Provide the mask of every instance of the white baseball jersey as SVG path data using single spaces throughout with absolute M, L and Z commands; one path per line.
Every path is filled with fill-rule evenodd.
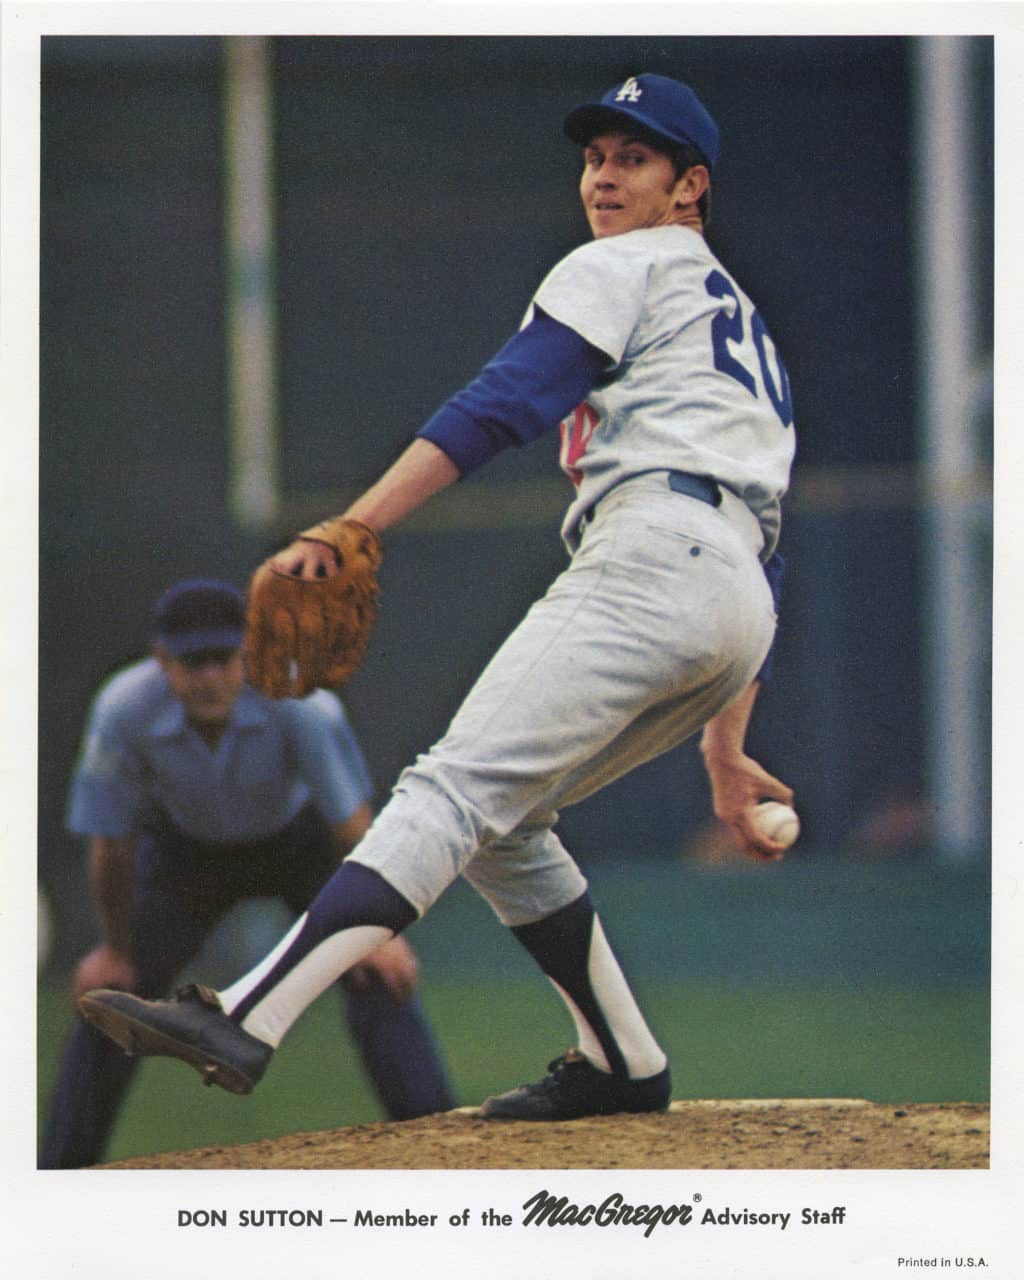
M 614 363 L 607 376 L 562 424 L 561 464 L 578 489 L 561 531 L 571 550 L 577 545 L 580 519 L 599 499 L 622 480 L 655 469 L 673 469 L 711 477 L 741 497 L 755 515 L 764 535 L 762 559 L 768 559 L 778 540 L 781 499 L 788 486 L 795 444 L 788 376 L 757 309 L 716 258 L 700 233 L 685 227 L 671 226 L 638 230 L 590 242 L 573 251 L 548 274 L 532 302 L 606 353 Z

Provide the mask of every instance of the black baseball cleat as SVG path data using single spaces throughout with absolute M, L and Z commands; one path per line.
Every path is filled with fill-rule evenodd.
M 248 1094 L 261 1079 L 274 1052 L 271 1045 L 249 1034 L 226 1015 L 214 990 L 195 983 L 181 989 L 172 999 L 150 1001 L 120 990 L 98 989 L 85 993 L 77 1002 L 81 1014 L 131 1055 L 176 1057 L 186 1062 L 201 1074 L 206 1085 L 217 1085 L 234 1094 Z
M 633 1080 L 611 1075 L 596 1068 L 577 1050 L 571 1050 L 548 1065 L 548 1076 L 536 1083 L 524 1085 L 506 1093 L 490 1097 L 482 1104 L 481 1115 L 488 1119 L 535 1121 L 560 1121 L 595 1115 L 666 1111 L 671 1100 L 671 1080 L 669 1067 L 651 1077 Z

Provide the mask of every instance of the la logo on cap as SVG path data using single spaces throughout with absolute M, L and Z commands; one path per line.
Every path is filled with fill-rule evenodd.
M 636 77 L 631 76 L 624 83 L 618 92 L 615 97 L 615 101 L 620 102 L 625 101 L 638 102 L 642 95 L 642 91 L 637 82 Z

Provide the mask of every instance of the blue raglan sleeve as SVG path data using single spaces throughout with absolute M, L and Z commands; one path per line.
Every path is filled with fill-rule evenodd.
M 508 446 L 523 446 L 558 424 L 585 396 L 610 366 L 609 357 L 573 330 L 534 306 L 530 321 L 502 347 L 475 379 L 449 399 L 417 433 L 447 453 L 463 475 L 475 470 Z

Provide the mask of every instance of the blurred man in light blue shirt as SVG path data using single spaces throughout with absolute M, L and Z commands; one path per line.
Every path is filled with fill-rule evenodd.
M 339 699 L 322 689 L 302 700 L 271 701 L 245 684 L 242 651 L 245 603 L 233 587 L 219 582 L 188 580 L 169 589 L 157 604 L 154 655 L 120 671 L 104 684 L 93 702 L 71 788 L 68 827 L 88 840 L 90 880 L 101 940 L 79 963 L 74 978 L 74 996 L 97 987 L 117 987 L 150 996 L 163 995 L 231 906 L 250 898 L 280 897 L 298 915 L 370 825 L 372 789 L 366 764 Z M 338 984 L 350 1029 L 378 1095 L 391 1118 L 402 1119 L 454 1107 L 441 1062 L 415 988 L 418 964 L 406 941 L 394 938 Z M 40 1154 L 41 1168 L 75 1168 L 100 1161 L 135 1063 L 87 1023 L 77 1022 L 66 1047 Z

